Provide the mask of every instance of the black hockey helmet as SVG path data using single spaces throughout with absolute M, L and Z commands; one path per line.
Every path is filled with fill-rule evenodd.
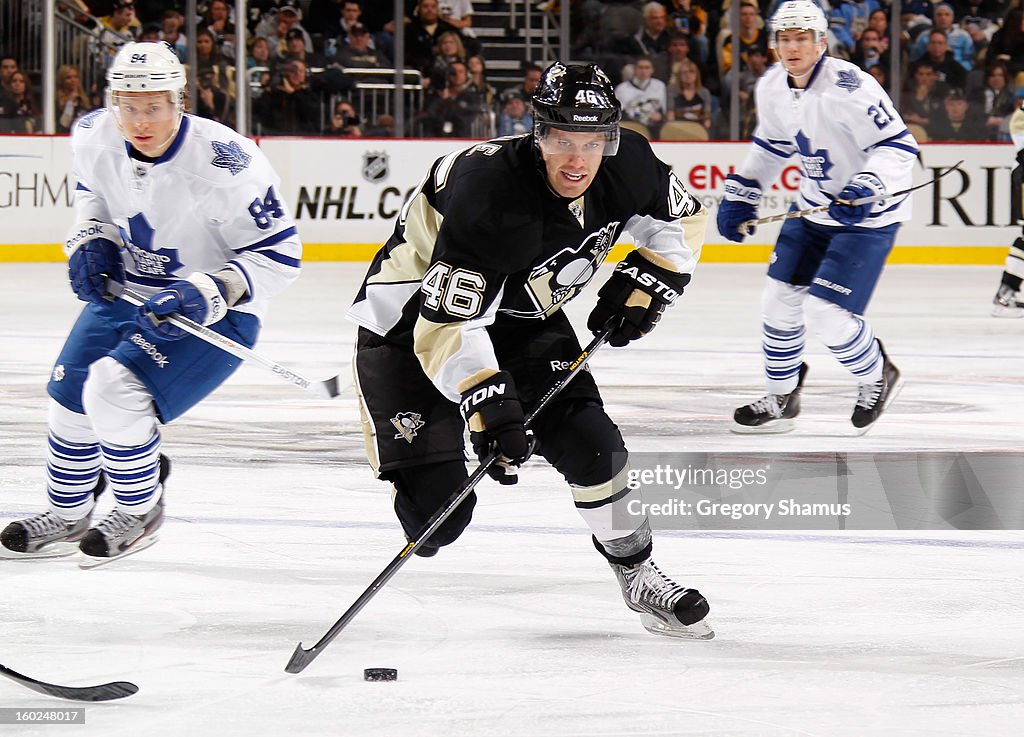
M 552 129 L 576 132 L 602 132 L 605 137 L 604 156 L 614 155 L 618 148 L 621 107 L 609 77 L 596 65 L 566 65 L 556 61 L 543 74 L 532 100 L 534 111 L 534 133 L 539 146 L 543 149 L 544 142 Z

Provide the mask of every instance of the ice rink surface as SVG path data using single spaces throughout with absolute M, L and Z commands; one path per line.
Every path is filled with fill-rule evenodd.
M 355 403 L 350 394 L 332 402 L 317 400 L 256 366 L 244 366 L 221 390 L 162 433 L 173 464 L 160 543 L 136 556 L 87 572 L 73 560 L 0 561 L 0 662 L 43 680 L 79 686 L 126 678 L 141 692 L 120 702 L 86 705 L 85 727 L 1 726 L 0 733 L 16 735 L 207 735 L 591 737 L 633 735 L 865 737 L 1017 736 L 1024 725 L 1024 533 L 948 531 L 828 532 L 660 532 L 654 557 L 668 574 L 708 596 L 716 640 L 687 643 L 648 634 L 624 605 L 612 572 L 596 552 L 560 478 L 542 462 L 529 462 L 516 488 L 483 483 L 474 523 L 458 543 L 431 560 L 414 558 L 302 675 L 282 671 L 297 642 L 314 643 L 400 550 L 404 541 L 390 510 L 386 486 L 373 480 L 365 464 Z M 732 435 L 727 428 L 732 409 L 763 394 L 759 339 L 762 266 L 704 265 L 686 294 L 652 335 L 625 349 L 602 349 L 591 366 L 632 451 L 1018 450 L 1024 437 L 1024 320 L 996 320 L 987 315 L 999 267 L 889 267 L 867 315 L 908 383 L 874 431 L 857 438 L 849 430 L 856 385 L 820 346 L 809 340 L 810 371 L 797 431 L 769 438 Z M 0 303 L 0 524 L 42 509 L 44 498 L 45 380 L 78 307 L 58 264 L 4 264 Z M 318 380 L 346 370 L 355 330 L 342 317 L 366 265 L 312 263 L 292 288 L 275 301 L 257 350 Z M 69 706 L 0 679 L 0 707 L 37 709 Z M 366 683 L 363 667 L 397 667 L 396 683 Z M 591 303 L 586 295 L 569 307 L 576 326 L 583 325 Z

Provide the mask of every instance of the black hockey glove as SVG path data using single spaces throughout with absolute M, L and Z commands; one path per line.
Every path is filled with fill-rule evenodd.
M 482 461 L 494 450 L 499 454 L 497 462 L 488 469 L 487 474 L 504 485 L 515 484 L 518 480 L 516 467 L 526 460 L 530 451 L 524 426 L 525 416 L 511 376 L 506 372 L 500 371 L 463 392 L 461 406 L 463 414 L 469 424 L 471 441 L 477 457 Z
M 624 260 L 617 264 L 614 273 L 599 291 L 597 304 L 589 316 L 587 327 L 595 334 L 600 333 L 609 320 L 613 320 L 613 329 L 609 339 L 610 345 L 620 347 L 649 333 L 660 319 L 665 308 L 676 300 L 690 280 L 690 275 L 677 272 L 653 262 L 644 254 L 657 255 L 643 249 L 637 249 L 630 252 Z

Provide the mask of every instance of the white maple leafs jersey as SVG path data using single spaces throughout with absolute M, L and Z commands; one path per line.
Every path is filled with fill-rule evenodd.
M 154 162 L 136 160 L 128 155 L 128 146 L 108 111 L 101 109 L 82 118 L 72 131 L 72 172 L 75 182 L 75 209 L 79 223 L 93 219 L 115 225 L 121 233 L 127 285 L 148 295 L 197 271 L 212 273 L 229 266 L 243 276 L 248 295 L 232 309 L 264 317 L 270 297 L 286 288 L 300 273 L 302 247 L 295 224 L 279 196 L 280 179 L 255 143 L 213 120 L 184 115 L 175 142 Z
M 826 56 L 817 63 L 806 89 L 800 91 L 790 87 L 786 70 L 779 64 L 773 65 L 758 82 L 755 92 L 758 122 L 750 152 L 737 173 L 746 178 L 756 180 L 765 191 L 775 180 L 790 157 L 798 156 L 802 175 L 796 207 L 804 209 L 830 204 L 856 173 L 867 172 L 878 178 L 889 193 L 912 187 L 912 169 L 919 151 L 918 145 L 886 93 L 872 76 L 847 61 Z M 910 219 L 912 214 L 909 194 L 877 203 L 861 227 L 880 227 Z M 840 225 L 824 211 L 807 217 L 810 221 L 830 225 Z

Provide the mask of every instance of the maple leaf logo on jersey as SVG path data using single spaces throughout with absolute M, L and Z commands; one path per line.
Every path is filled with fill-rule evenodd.
M 835 165 L 831 161 L 827 149 L 820 148 L 812 151 L 810 140 L 799 130 L 795 137 L 797 148 L 801 156 L 804 173 L 808 178 L 816 180 L 825 180 L 830 178 L 828 172 Z
M 76 121 L 74 125 L 83 128 L 91 128 L 94 124 L 96 120 L 105 110 L 105 108 L 101 108 L 88 113 Z
M 238 142 L 232 141 L 225 143 L 212 140 L 211 144 L 216 155 L 211 163 L 215 167 L 227 169 L 233 176 L 245 170 L 253 158 L 244 152 Z
M 840 70 L 837 75 L 836 85 L 851 94 L 861 86 L 861 80 L 855 72 L 848 70 Z
M 173 276 L 177 270 L 184 267 L 178 259 L 178 249 L 157 249 L 154 244 L 154 230 L 142 212 L 128 219 L 129 233 L 119 227 L 127 252 L 134 264 L 134 271 L 140 275 L 164 278 Z

